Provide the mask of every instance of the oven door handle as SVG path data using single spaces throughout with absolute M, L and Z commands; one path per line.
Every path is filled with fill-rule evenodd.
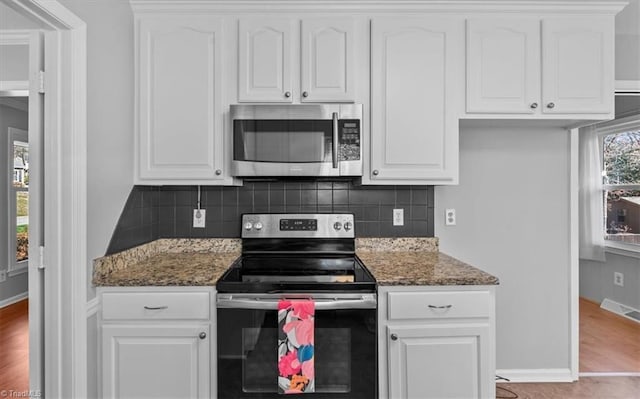
M 377 305 L 377 300 L 375 295 L 364 295 L 359 298 L 350 298 L 342 299 L 338 298 L 332 299 L 313 299 L 315 305 L 315 309 L 319 311 L 328 310 L 353 309 L 375 309 Z M 277 310 L 279 299 L 265 298 L 240 298 L 236 297 L 230 298 L 219 298 L 217 300 L 217 308 L 244 309 L 267 310 Z M 293 300 L 300 298 L 291 298 Z

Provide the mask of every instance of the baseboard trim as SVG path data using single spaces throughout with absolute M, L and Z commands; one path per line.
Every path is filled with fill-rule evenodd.
M 98 297 L 96 297 L 87 302 L 86 306 L 87 314 L 87 318 L 89 318 L 99 312 L 100 306 L 100 302 Z
M 634 377 L 640 377 L 640 372 L 580 372 L 578 377 Z
M 28 298 L 28 291 L 24 292 L 9 298 L 0 301 L 0 308 L 3 308 L 9 306 L 22 300 Z
M 564 369 L 502 369 L 496 370 L 496 375 L 509 380 L 509 382 L 516 383 L 528 383 L 551 382 L 573 382 L 571 371 L 568 367 Z

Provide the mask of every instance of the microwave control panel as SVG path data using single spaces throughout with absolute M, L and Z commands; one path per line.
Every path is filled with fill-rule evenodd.
M 353 120 L 339 120 L 339 143 L 340 145 L 339 160 L 342 161 L 360 160 L 361 133 L 360 126 L 360 120 L 355 119 Z

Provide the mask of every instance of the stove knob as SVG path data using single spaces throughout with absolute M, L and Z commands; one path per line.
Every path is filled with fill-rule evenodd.
M 245 230 L 250 231 L 252 229 L 253 225 L 251 222 L 246 222 L 244 226 Z
M 351 230 L 353 226 L 351 222 L 346 222 L 345 221 L 344 226 L 345 231 L 347 231 Z
M 336 231 L 339 231 L 342 227 L 342 226 L 341 222 L 335 222 L 333 226 Z
M 263 224 L 260 222 L 256 222 L 254 226 L 256 230 L 261 230 L 263 228 Z

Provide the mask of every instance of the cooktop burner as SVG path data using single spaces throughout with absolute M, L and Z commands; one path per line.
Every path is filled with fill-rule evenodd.
M 354 218 L 352 214 L 245 214 L 242 220 L 242 255 L 218 281 L 216 287 L 219 293 L 229 293 L 334 292 L 375 292 L 376 286 L 375 279 L 355 254 Z
M 376 283 L 374 278 L 371 274 L 357 257 L 336 259 L 310 259 L 302 258 L 299 269 L 289 267 L 301 258 L 266 258 L 262 259 L 252 258 L 248 261 L 255 267 L 246 268 L 242 266 L 247 260 L 241 256 L 219 280 L 216 287 L 218 292 L 225 293 L 237 293 L 241 292 L 250 293 L 300 292 L 341 291 L 375 292 Z M 263 268 L 256 267 L 261 261 L 265 262 Z M 334 268 L 340 264 L 345 268 Z M 325 269 L 326 264 L 331 266 Z

